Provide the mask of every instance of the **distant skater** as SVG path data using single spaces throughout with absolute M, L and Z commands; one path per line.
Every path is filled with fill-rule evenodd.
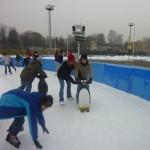
M 11 74 L 12 74 L 11 69 L 10 63 L 11 59 L 10 61 L 10 57 L 11 56 L 7 55 L 7 53 L 4 53 L 2 57 L 2 61 L 4 62 L 5 70 L 5 75 L 7 75 L 7 67 L 9 72 Z

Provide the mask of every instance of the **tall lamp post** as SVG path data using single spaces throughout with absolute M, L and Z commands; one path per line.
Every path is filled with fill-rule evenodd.
M 134 59 L 135 47 L 134 48 L 135 40 L 135 24 L 133 23 L 134 30 L 133 31 L 133 56 L 132 67 L 134 64 Z
M 50 55 L 52 51 L 52 47 L 51 34 L 51 11 L 54 10 L 54 5 L 47 5 L 46 8 L 47 11 L 48 9 L 49 13 L 49 34 L 50 40 L 49 38 L 50 50 Z
M 134 63 L 134 37 L 135 31 L 135 27 L 134 23 L 129 23 L 130 31 L 128 43 L 128 50 L 131 51 L 132 50 L 133 59 L 132 60 L 132 67 Z M 133 25 L 134 27 L 133 41 L 131 42 L 132 37 L 131 39 L 132 36 L 131 35 L 132 32 L 131 32 Z M 132 47 L 131 44 L 131 43 L 133 43 Z

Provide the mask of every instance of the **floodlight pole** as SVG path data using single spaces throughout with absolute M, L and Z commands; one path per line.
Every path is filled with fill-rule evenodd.
M 134 27 L 134 24 L 133 23 L 129 23 L 130 31 L 130 35 L 129 36 L 130 40 L 131 43 L 131 31 L 133 25 Z M 133 45 L 131 49 L 132 49 L 132 56 L 133 54 L 132 63 L 132 67 L 134 63 L 134 46 L 133 48 L 134 44 Z M 134 43 L 134 41 L 132 41 L 133 43 Z M 131 46 L 131 44 L 130 42 L 130 46 Z
M 134 61 L 135 49 L 134 45 L 135 43 L 135 24 L 133 23 L 134 30 L 133 33 L 133 56 L 132 67 L 134 65 Z
M 49 38 L 50 50 L 50 55 L 52 51 L 52 46 L 51 33 L 51 11 L 54 10 L 54 5 L 47 5 L 46 8 L 47 11 L 48 9 L 49 13 L 49 24 L 48 22 L 49 26 L 49 34 L 50 40 Z

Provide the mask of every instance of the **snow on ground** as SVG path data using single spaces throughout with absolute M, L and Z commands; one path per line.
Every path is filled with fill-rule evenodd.
M 117 60 L 122 61 L 128 61 L 137 60 L 150 61 L 150 57 L 146 56 L 148 57 L 144 56 L 133 56 L 123 55 L 117 56 L 119 55 L 113 56 L 107 56 L 103 55 L 97 56 L 99 55 L 95 56 L 89 56 L 89 59 L 100 60 L 110 60 L 119 61 Z
M 65 105 L 60 107 L 59 100 L 59 83 L 57 78 L 54 72 L 45 71 L 48 75 L 47 81 L 49 88 L 48 93 L 54 97 L 54 104 L 51 108 L 46 110 L 44 113 L 46 121 L 46 125 L 50 132 L 50 134 L 43 134 L 41 127 L 39 125 L 39 140 L 43 147 L 43 150 L 150 150 L 150 143 L 149 141 L 150 137 L 150 102 L 129 94 L 115 89 L 105 85 L 94 81 L 90 87 L 92 100 L 90 113 L 85 112 L 81 113 L 78 109 L 78 107 L 75 101 L 71 101 L 65 100 Z M 8 90 L 19 87 L 20 85 L 20 79 L 19 75 L 22 68 L 17 68 L 16 73 L 13 69 L 13 75 L 4 75 L 4 66 L 0 66 L 0 95 Z M 8 120 L 0 120 L 0 150 L 16 150 L 12 146 L 8 144 L 5 140 L 7 133 L 6 131 L 12 121 L 12 119 Z M 18 136 L 22 143 L 20 149 L 23 150 L 32 150 L 36 149 L 31 139 L 28 128 L 28 124 L 27 119 L 24 126 L 25 130 L 18 135 Z M 37 89 L 38 79 L 34 79 L 32 91 L 36 91 Z M 74 97 L 76 90 L 76 85 L 72 85 L 72 93 Z

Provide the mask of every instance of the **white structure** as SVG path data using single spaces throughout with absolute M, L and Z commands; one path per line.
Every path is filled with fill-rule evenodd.
M 73 27 L 72 25 L 73 34 L 75 35 L 75 39 L 78 43 L 78 57 L 80 54 L 80 41 L 84 41 L 85 39 L 85 26 L 83 25 L 74 25 Z

